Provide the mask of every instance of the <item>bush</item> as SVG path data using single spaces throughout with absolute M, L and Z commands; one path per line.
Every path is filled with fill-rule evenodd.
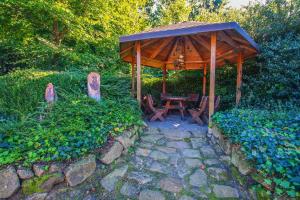
M 277 195 L 282 195 L 286 193 L 290 196 L 295 197 L 300 185 L 299 177 L 300 179 L 300 154 L 299 150 L 300 140 L 300 121 L 299 108 L 294 107 L 293 109 L 287 110 L 277 110 L 273 111 L 249 109 L 234 109 L 230 111 L 216 113 L 213 118 L 213 123 L 217 125 L 222 131 L 232 142 L 240 144 L 247 158 L 255 161 L 257 170 L 265 176 L 264 182 L 271 186 L 275 183 L 275 191 Z
M 245 65 L 244 72 L 243 96 L 242 101 L 243 104 L 249 106 L 249 105 L 263 107 L 272 107 L 274 103 L 281 102 L 289 102 L 300 105 L 300 53 L 300 36 L 291 33 L 281 37 L 274 37 L 271 41 L 263 43 L 261 46 L 261 53 L 255 63 L 251 62 Z
M 198 93 L 202 96 L 202 89 L 203 71 L 197 70 L 193 70 L 189 71 L 169 71 L 168 77 L 166 81 L 166 87 L 167 93 L 174 95 L 184 96 L 190 93 Z M 223 67 L 216 70 L 216 85 L 215 94 L 221 96 L 220 107 L 221 110 L 225 110 L 231 108 L 235 105 L 235 90 L 236 70 L 235 66 L 227 65 Z M 143 75 L 143 83 L 142 90 L 143 94 L 149 93 L 153 95 L 156 101 L 156 102 L 160 102 L 160 94 L 162 91 L 162 71 L 159 69 L 155 70 L 147 70 Z M 209 96 L 209 73 L 207 73 L 206 95 Z
M 62 93 L 75 93 L 79 94 L 83 92 L 86 86 L 85 87 L 86 74 L 82 72 L 68 72 L 46 71 L 30 69 L 31 70 L 19 70 L 9 74 L 5 76 L 0 76 L 0 93 L 2 94 L 0 97 L 0 113 L 3 113 L 7 115 L 13 115 L 19 118 L 23 118 L 30 113 L 35 111 L 39 104 L 44 101 L 44 95 L 47 84 L 51 82 L 53 83 L 58 93 L 58 98 L 60 98 Z
M 141 114 L 136 102 L 129 95 L 129 82 L 127 78 L 122 76 L 103 75 L 101 89 L 102 89 L 103 99 L 100 103 L 86 96 L 86 77 L 87 73 L 79 72 L 63 72 L 32 70 L 26 71 L 18 71 L 2 77 L 5 81 L 3 85 L 6 87 L 0 89 L 6 94 L 0 97 L 2 103 L 0 108 L 6 115 L 13 114 L 16 116 L 22 116 L 20 120 L 13 120 L 5 118 L 0 121 L 0 166 L 17 162 L 28 164 L 36 162 L 45 162 L 75 158 L 103 145 L 109 136 L 115 136 L 127 129 L 136 125 L 141 125 Z M 57 90 L 58 96 L 58 100 L 54 105 L 50 106 L 43 102 L 43 95 L 45 87 L 48 82 L 53 82 Z M 10 80 L 16 80 L 17 84 L 13 84 Z M 8 93 L 11 89 L 14 93 Z M 10 101 L 5 103 L 6 99 Z

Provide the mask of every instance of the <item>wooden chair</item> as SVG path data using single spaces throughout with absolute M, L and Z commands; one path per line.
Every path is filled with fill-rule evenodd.
M 202 117 L 206 124 L 207 122 L 208 124 L 209 119 L 208 121 L 209 113 L 209 105 L 207 102 L 207 106 L 203 114 L 203 117 Z M 220 96 L 215 96 L 214 103 L 214 112 L 216 112 L 219 108 L 220 100 Z
M 200 95 L 196 93 L 192 93 L 188 94 L 188 99 L 189 97 L 188 101 L 195 102 L 197 102 L 199 98 Z
M 203 125 L 204 124 L 201 118 L 201 116 L 204 112 L 207 106 L 207 102 L 208 98 L 207 96 L 203 96 L 199 105 L 199 108 L 190 109 L 188 110 L 192 117 L 192 121 L 195 122 L 196 122 L 201 125 Z
M 160 109 L 154 107 L 154 104 L 152 96 L 149 93 L 147 96 L 147 104 L 150 109 L 151 110 L 153 114 L 150 117 L 150 121 L 156 121 L 154 120 L 158 119 L 162 121 L 164 121 L 165 120 L 163 116 L 165 114 L 166 114 L 167 109 L 164 108 Z
M 151 114 L 152 112 L 148 105 L 147 100 L 148 102 L 147 97 L 148 96 L 143 96 L 141 103 L 142 110 L 144 113 L 144 114 L 148 115 L 146 114 Z

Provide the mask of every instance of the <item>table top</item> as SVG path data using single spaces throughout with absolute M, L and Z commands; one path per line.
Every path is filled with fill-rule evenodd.
M 190 98 L 189 97 L 177 96 L 163 96 L 162 99 L 165 100 L 181 101 L 186 101 Z

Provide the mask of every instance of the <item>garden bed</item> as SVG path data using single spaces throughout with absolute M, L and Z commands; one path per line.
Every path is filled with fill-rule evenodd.
M 300 143 L 300 120 L 297 108 L 288 112 L 258 110 L 238 109 L 234 109 L 230 111 L 217 113 L 213 118 L 213 124 L 211 131 L 212 140 L 218 143 L 225 153 L 231 155 L 231 161 L 239 170 L 243 174 L 250 175 L 266 189 L 269 191 L 266 194 L 284 198 L 288 198 L 299 197 L 299 189 L 300 153 L 298 148 Z
M 15 183 L 19 183 L 19 179 L 20 175 L 16 175 L 18 168 L 34 169 L 36 165 L 46 166 L 47 170 L 51 168 L 51 163 L 63 163 L 63 165 L 72 165 L 74 161 L 81 158 L 86 155 L 95 154 L 99 155 L 99 159 L 102 163 L 109 164 L 119 157 L 122 154 L 123 150 L 128 148 L 136 138 L 136 133 L 143 124 L 140 110 L 136 101 L 130 97 L 130 83 L 128 77 L 120 75 L 102 74 L 101 79 L 101 90 L 102 100 L 98 102 L 88 97 L 86 85 L 87 75 L 90 72 L 74 71 L 67 71 L 63 72 L 55 71 L 46 71 L 31 69 L 29 70 L 16 71 L 4 76 L 0 77 L 0 100 L 0 169 L 4 175 L 10 174 L 14 177 Z M 53 83 L 59 100 L 54 103 L 49 105 L 45 103 L 44 96 L 45 89 L 48 83 Z M 45 178 L 55 182 L 64 179 L 60 173 L 58 176 Z M 6 185 L 5 179 L 1 179 L 0 184 Z M 133 130 L 134 134 L 129 134 L 128 130 Z M 41 181 L 35 179 L 34 184 Z M 15 184 L 16 188 L 19 188 L 20 184 Z
M 116 160 L 123 154 L 127 154 L 128 150 L 133 146 L 139 135 L 142 130 L 140 127 L 135 127 L 127 131 L 109 142 L 100 149 L 98 149 L 87 156 L 82 157 L 75 160 L 64 162 L 40 163 L 28 167 L 11 165 L 0 170 L 0 187 L 2 188 L 0 191 L 0 198 L 10 198 L 13 194 L 17 198 L 24 196 L 29 196 L 34 199 L 38 196 L 42 199 L 50 192 L 55 185 L 60 184 L 65 184 L 72 187 L 84 182 L 88 177 L 92 175 L 99 163 L 97 160 L 99 160 L 101 164 L 109 165 Z

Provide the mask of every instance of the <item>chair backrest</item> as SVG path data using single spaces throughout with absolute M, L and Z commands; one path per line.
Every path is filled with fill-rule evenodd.
M 214 107 L 214 112 L 216 112 L 218 110 L 220 102 L 220 96 L 216 96 L 215 98 Z
M 152 95 L 148 94 L 147 97 L 147 103 L 151 111 L 154 112 L 157 110 L 155 109 L 153 100 Z
M 216 112 L 218 110 L 220 102 L 220 96 L 215 96 L 214 103 L 214 112 Z M 209 103 L 207 103 L 205 113 L 206 111 L 208 114 L 209 108 Z M 207 102 L 208 102 L 209 98 L 208 96 L 207 98 Z
M 168 96 L 173 96 L 169 93 L 161 93 L 160 96 L 161 100 L 165 100 L 165 97 Z
M 188 100 L 191 101 L 197 102 L 199 98 L 200 95 L 196 93 L 192 93 L 188 94 Z
M 207 96 L 202 96 L 201 103 L 200 101 L 199 107 L 199 111 L 202 112 L 207 108 L 207 104 L 208 98 Z

